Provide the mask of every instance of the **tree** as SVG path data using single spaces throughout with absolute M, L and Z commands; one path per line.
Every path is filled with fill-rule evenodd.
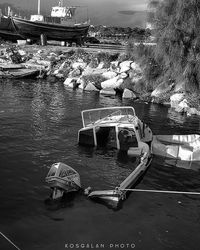
M 157 11 L 156 9 L 154 24 L 157 43 L 155 55 L 157 61 L 162 64 L 164 71 L 162 72 L 171 77 L 176 81 L 185 81 L 187 89 L 194 90 L 200 90 L 200 1 L 196 0 L 163 0 L 158 6 Z

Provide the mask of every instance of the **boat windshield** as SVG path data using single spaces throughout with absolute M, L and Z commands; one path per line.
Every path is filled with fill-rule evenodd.
M 108 108 L 103 108 L 86 110 L 82 111 L 82 117 L 83 127 L 91 126 L 97 124 L 102 121 L 112 122 L 116 122 L 123 117 L 135 117 L 135 111 L 133 107 L 110 107 Z

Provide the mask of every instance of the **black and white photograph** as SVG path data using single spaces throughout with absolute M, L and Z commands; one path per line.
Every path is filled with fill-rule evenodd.
M 194 0 L 0 0 L 0 250 L 56 250 L 97 249 L 114 250 L 118 249 L 137 250 L 200 250 L 200 45 L 200 0 Z

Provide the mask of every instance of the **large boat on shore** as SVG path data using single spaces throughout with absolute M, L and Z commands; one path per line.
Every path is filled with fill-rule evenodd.
M 38 0 L 38 15 L 31 15 L 30 20 L 25 19 L 14 16 L 11 17 L 11 21 L 15 32 L 25 39 L 40 40 L 42 35 L 46 40 L 65 41 L 63 42 L 82 44 L 84 39 L 87 35 L 89 27 L 89 20 L 82 22 L 77 23 L 75 14 L 77 9 L 82 7 L 80 6 L 73 6 L 69 7 L 63 6 L 63 2 L 59 2 L 59 5 L 52 7 L 51 16 L 45 16 L 40 14 L 40 0 Z
M 23 39 L 16 31 L 14 28 L 13 24 L 10 17 L 9 16 L 1 15 L 0 16 L 0 38 L 2 38 L 2 39 L 11 41 L 16 42 L 18 40 Z

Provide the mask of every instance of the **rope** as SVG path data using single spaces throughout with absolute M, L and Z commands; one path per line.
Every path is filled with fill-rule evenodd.
M 0 233 L 11 245 L 12 245 L 18 250 L 22 250 L 20 248 L 15 245 L 12 241 L 1 232 Z
M 200 192 L 192 192 L 176 191 L 160 190 L 153 190 L 137 189 L 118 189 L 121 191 L 127 191 L 140 192 L 144 192 L 155 193 L 159 193 L 174 194 L 181 194 L 196 195 L 200 195 Z

